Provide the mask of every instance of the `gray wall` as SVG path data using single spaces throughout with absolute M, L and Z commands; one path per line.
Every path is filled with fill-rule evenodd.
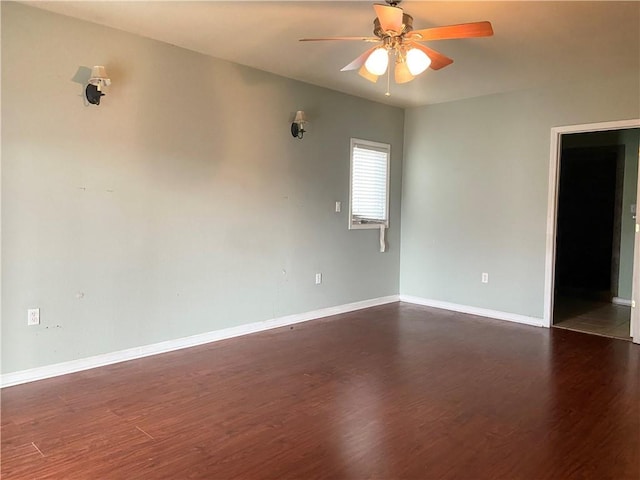
M 620 265 L 618 279 L 618 298 L 632 300 L 632 283 L 635 229 L 635 221 L 631 212 L 631 206 L 636 204 L 637 198 L 638 170 L 638 155 L 640 143 L 640 129 L 627 129 L 625 130 L 564 135 L 562 139 L 562 146 L 568 148 L 619 145 L 624 146 L 624 176 L 622 192 L 621 228 L 620 237 Z
M 632 204 L 636 204 L 637 200 L 638 172 L 638 166 L 640 147 L 640 129 L 622 131 L 620 142 L 625 145 L 625 172 L 623 190 L 623 201 L 620 255 L 619 289 L 618 296 L 623 299 L 632 300 L 632 287 L 635 229 L 636 220 L 632 216 L 630 208 Z
M 401 171 L 403 154 L 403 111 L 218 60 L 172 46 L 18 4 L 2 3 L 2 372 L 7 373 L 273 318 L 398 293 L 399 273 Z M 347 229 L 350 136 L 392 144 L 389 252 L 378 253 L 378 232 Z M 99 107 L 84 104 L 85 69 L 95 64 L 104 64 L 113 82 Z M 297 109 L 305 109 L 311 123 L 303 141 L 292 139 L 288 128 Z M 26 327 L 26 313 L 29 307 L 41 307 L 41 326 Z M 314 285 L 314 273 L 323 272 L 323 285 Z M 342 214 L 334 213 L 334 201 L 343 201 Z
M 597 72 L 591 72 L 582 83 L 495 95 L 449 103 L 410 109 L 405 113 L 405 154 L 403 174 L 401 279 L 400 288 L 402 294 L 535 317 L 543 318 L 546 221 L 551 127 L 640 117 L 639 75 L 637 71 L 613 78 L 597 78 Z M 489 272 L 489 284 L 481 284 L 481 272 Z

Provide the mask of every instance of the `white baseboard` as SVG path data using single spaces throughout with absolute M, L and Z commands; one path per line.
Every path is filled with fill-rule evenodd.
M 632 301 L 628 299 L 626 299 L 619 297 L 613 297 L 612 299 L 612 303 L 614 304 L 626 306 L 630 306 L 632 305 Z
M 336 306 L 298 314 L 291 315 L 209 332 L 162 342 L 75 360 L 0 375 L 0 388 L 7 387 L 72 373 L 176 350 L 231 338 L 335 315 L 399 301 L 399 294 Z
M 480 316 L 495 319 L 509 321 L 534 326 L 541 327 L 545 326 L 543 319 L 539 318 L 504 312 L 481 308 L 428 299 L 407 295 L 400 294 L 400 301 L 420 305 Z

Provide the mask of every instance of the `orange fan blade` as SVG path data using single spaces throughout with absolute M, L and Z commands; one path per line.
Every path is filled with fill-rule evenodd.
M 320 38 L 308 38 L 298 39 L 302 42 L 311 41 L 354 41 L 377 42 L 381 40 L 377 37 L 324 37 Z
M 402 8 L 385 5 L 374 4 L 373 6 L 383 31 L 392 31 L 399 34 L 402 30 L 403 26 L 403 12 Z
M 395 75 L 395 82 L 398 84 L 406 83 L 409 82 L 415 78 L 410 71 L 405 61 L 396 63 L 394 75 Z
M 341 71 L 345 71 L 356 70 L 363 66 L 369 56 L 377 47 L 377 46 L 366 51 L 350 63 L 341 69 Z
M 431 28 L 420 30 L 415 30 L 406 35 L 413 41 L 424 41 L 465 38 L 491 36 L 493 35 L 493 31 L 490 21 L 478 22 Z
M 364 65 L 363 65 L 358 72 L 359 75 L 368 80 L 374 83 L 376 83 L 379 77 L 369 72 Z
M 434 70 L 438 70 L 443 68 L 453 63 L 452 59 L 438 52 L 423 45 L 414 42 L 410 42 L 409 46 L 417 48 L 423 51 L 431 60 L 430 68 Z

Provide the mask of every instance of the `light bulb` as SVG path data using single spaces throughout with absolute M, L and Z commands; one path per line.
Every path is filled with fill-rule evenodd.
M 416 76 L 425 71 L 431 64 L 431 60 L 424 52 L 417 48 L 411 48 L 406 55 L 406 62 L 409 70 L 412 75 Z
M 371 74 L 376 75 L 383 75 L 387 68 L 389 59 L 387 50 L 383 47 L 379 47 L 370 54 L 365 63 L 365 67 Z

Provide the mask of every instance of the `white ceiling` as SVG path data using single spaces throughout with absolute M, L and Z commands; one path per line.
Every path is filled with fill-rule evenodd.
M 486 20 L 493 23 L 494 37 L 430 42 L 429 46 L 454 59 L 453 65 L 438 71 L 429 70 L 409 84 L 391 86 L 391 97 L 385 97 L 386 78 L 373 84 L 358 76 L 356 72 L 339 72 L 341 68 L 371 45 L 363 42 L 298 42 L 298 38 L 336 35 L 370 36 L 375 15 L 369 1 L 284 1 L 224 1 L 141 1 L 23 2 L 37 7 L 112 27 L 291 78 L 381 102 L 404 107 L 449 101 L 494 93 L 524 89 L 600 75 L 614 76 L 638 71 L 640 67 L 640 2 L 594 2 L 454 1 L 442 2 L 404 1 L 401 5 L 414 19 L 414 29 Z

